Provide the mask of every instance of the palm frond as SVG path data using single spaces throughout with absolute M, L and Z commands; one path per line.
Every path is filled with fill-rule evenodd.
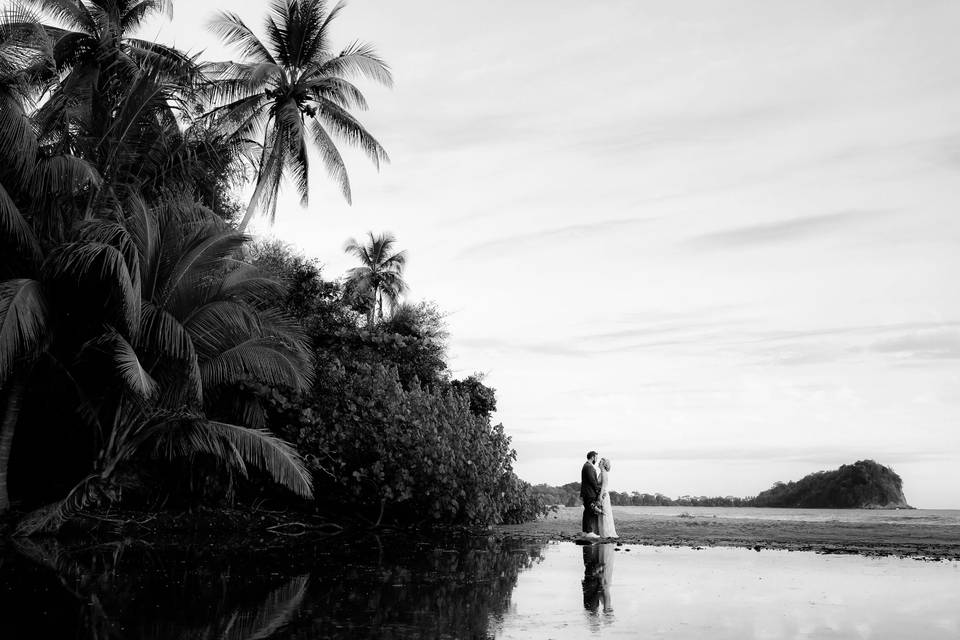
M 208 24 L 209 29 L 228 44 L 239 49 L 243 56 L 261 62 L 276 64 L 276 61 L 265 46 L 242 20 L 238 15 L 232 12 L 224 11 L 218 13 Z
M 208 228 L 201 228 L 190 238 L 176 257 L 171 269 L 161 288 L 161 304 L 178 294 L 183 287 L 189 287 L 212 270 L 222 267 L 224 259 L 233 254 L 247 242 L 247 236 L 231 231 Z
M 16 279 L 0 282 L 0 387 L 4 383 L 16 360 L 44 349 L 50 327 L 49 310 L 40 282 L 28 279 Z
M 286 288 L 282 282 L 274 278 L 262 275 L 257 267 L 246 263 L 241 263 L 225 275 L 216 296 L 221 299 L 239 300 L 255 304 L 262 304 L 272 301 L 282 294 Z
M 268 84 L 276 81 L 283 72 L 282 68 L 273 63 L 265 62 L 247 64 L 232 62 L 210 63 L 203 66 L 203 73 L 210 79 L 205 90 L 206 98 L 215 103 L 227 103 L 213 109 L 208 113 L 213 114 L 228 111 L 233 119 L 241 119 L 232 114 L 238 109 L 235 103 L 249 104 L 248 99 L 252 97 L 257 98 L 262 102 L 266 99 L 264 91 Z
M 299 390 L 307 389 L 312 379 L 312 375 L 304 355 L 286 347 L 278 339 L 257 337 L 246 340 L 226 349 L 200 364 L 201 374 L 205 389 L 214 389 L 227 385 L 251 379 L 261 383 L 284 386 Z
M 198 354 L 189 331 L 175 318 L 164 310 L 146 301 L 143 306 L 140 331 L 135 346 L 145 352 L 160 355 L 165 360 L 171 360 L 182 365 L 177 369 L 186 371 L 186 385 L 183 379 L 173 380 L 171 385 L 161 385 L 168 387 L 175 386 L 180 390 L 185 389 L 189 399 L 199 403 L 203 400 L 203 391 Z
M 141 0 L 127 7 L 120 17 L 120 27 L 123 32 L 133 30 L 141 25 L 144 20 L 156 14 L 166 13 L 169 20 L 173 18 L 173 4 L 172 0 Z
M 124 337 L 113 329 L 96 341 L 101 345 L 109 347 L 116 373 L 130 391 L 144 400 L 148 400 L 154 397 L 158 391 L 157 383 L 143 367 L 133 346 Z
M 304 125 L 301 113 L 295 102 L 289 101 L 280 106 L 276 113 L 277 126 L 283 128 L 283 138 L 287 140 L 288 148 L 286 155 L 288 168 L 293 175 L 293 180 L 299 194 L 301 206 L 307 206 L 309 194 L 309 162 L 304 132 Z
M 138 247 L 125 225 L 106 219 L 94 219 L 80 225 L 79 234 L 82 239 L 91 243 L 100 243 L 112 246 L 119 250 L 123 256 L 130 274 L 133 285 L 138 291 L 142 291 L 140 273 L 140 265 L 141 255 Z
M 323 76 L 364 77 L 379 83 L 387 87 L 393 87 L 393 78 L 389 66 L 383 59 L 379 57 L 372 45 L 356 42 L 345 48 L 338 56 L 326 61 L 318 70 Z
M 39 243 L 30 225 L 22 215 L 1 182 L 0 185 L 0 237 L 10 238 L 16 247 L 25 255 L 30 256 L 32 260 L 39 260 L 41 253 Z
M 94 33 L 97 27 L 95 20 L 82 1 L 60 0 L 21 0 L 22 4 L 42 12 L 56 19 L 68 27 L 90 33 Z
M 267 431 L 198 418 L 172 421 L 159 424 L 143 435 L 141 447 L 152 439 L 154 453 L 170 458 L 191 457 L 199 453 L 206 453 L 229 465 L 237 467 L 245 474 L 247 463 L 261 469 L 267 473 L 278 483 L 305 497 L 312 497 L 312 484 L 310 476 L 296 450 L 286 442 Z
M 309 127 L 315 147 L 319 152 L 328 174 L 339 186 L 344 197 L 348 204 L 352 204 L 352 196 L 349 178 L 344 161 L 334 142 L 323 128 L 321 124 L 315 120 L 311 120 Z
M 300 610 L 306 595 L 310 577 L 306 574 L 293 578 L 272 592 L 252 610 L 236 612 L 228 624 L 229 630 L 221 633 L 214 629 L 206 637 L 217 637 L 226 640 L 264 640 L 274 637 Z
M 21 179 L 29 174 L 35 162 L 37 151 L 37 140 L 29 118 L 24 111 L 18 97 L 11 95 L 9 88 L 0 85 L 0 160 Z
M 345 79 L 333 77 L 322 77 L 313 79 L 307 78 L 302 83 L 318 96 L 328 99 L 346 109 L 354 108 L 362 110 L 367 110 L 369 106 L 362 92 L 354 85 Z
M 268 473 L 275 481 L 303 497 L 308 498 L 312 497 L 312 479 L 299 454 L 291 445 L 267 431 L 214 421 L 208 421 L 207 428 L 231 445 L 244 461 Z
M 142 65 L 148 68 L 152 67 L 160 69 L 165 74 L 177 79 L 187 80 L 198 77 L 201 73 L 201 69 L 195 58 L 184 53 L 175 48 L 166 46 L 152 41 L 133 38 L 127 38 L 126 43 L 130 50 L 131 55 Z
M 101 181 L 100 177 L 95 168 L 86 161 L 73 155 L 59 155 L 42 159 L 37 162 L 30 180 L 30 188 L 33 193 L 42 194 L 58 194 L 69 195 L 88 185 L 98 185 Z
M 44 270 L 54 277 L 81 281 L 89 277 L 95 277 L 111 289 L 115 289 L 121 301 L 122 320 L 129 335 L 136 336 L 138 330 L 141 310 L 141 301 L 140 292 L 134 284 L 134 276 L 127 267 L 126 259 L 119 249 L 108 244 L 75 242 L 56 249 L 50 254 L 44 264 Z
M 214 357 L 224 349 L 250 337 L 262 337 L 262 326 L 259 316 L 255 310 L 243 304 L 229 300 L 214 300 L 196 308 L 184 319 L 182 325 L 189 334 L 200 356 L 210 358 Z
M 329 99 L 321 97 L 317 101 L 318 109 L 317 118 L 321 120 L 334 134 L 357 147 L 366 154 L 378 169 L 381 163 L 389 162 L 389 157 L 385 150 L 375 138 L 346 110 Z

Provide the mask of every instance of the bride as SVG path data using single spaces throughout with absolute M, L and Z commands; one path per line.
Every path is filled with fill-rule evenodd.
M 611 466 L 609 459 L 603 457 L 599 464 L 601 472 L 600 478 L 601 482 L 601 495 L 602 513 L 599 524 L 599 536 L 605 538 L 614 538 L 618 537 L 615 527 L 612 511 L 612 507 L 608 489 L 609 479 L 609 474 Z

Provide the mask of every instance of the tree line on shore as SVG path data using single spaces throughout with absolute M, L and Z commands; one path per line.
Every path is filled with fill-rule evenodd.
M 729 496 L 724 497 L 684 496 L 672 498 L 660 493 L 644 493 L 636 491 L 628 492 L 611 491 L 609 492 L 612 506 L 726 506 L 734 507 L 745 506 L 751 506 L 752 498 L 744 498 Z M 582 504 L 580 497 L 580 482 L 573 482 L 558 487 L 542 484 L 533 485 L 533 490 L 547 505 L 578 506 Z
M 376 522 L 481 524 L 534 517 L 544 507 L 512 470 L 515 454 L 502 426 L 490 423 L 496 395 L 475 376 L 456 381 L 446 366 L 442 314 L 433 304 L 401 305 L 403 257 L 388 234 L 346 244 L 361 264 L 344 278 L 325 278 L 318 264 L 277 244 L 255 244 L 244 232 L 253 214 L 275 215 L 280 180 L 290 177 L 306 205 L 310 145 L 349 201 L 350 183 L 337 144 L 357 145 L 378 166 L 387 153 L 353 114 L 368 107 L 356 79 L 390 85 L 391 70 L 370 45 L 355 43 L 337 51 L 331 44 L 331 26 L 344 7 L 317 0 L 278 0 L 270 6 L 262 39 L 235 14 L 221 11 L 211 22 L 211 30 L 240 53 L 240 61 L 212 62 L 134 35 L 145 19 L 173 9 L 169 0 L 25 0 L 11 4 L 0 20 L 0 515 L 16 507 L 19 534 L 53 531 L 81 511 L 124 506 L 218 504 L 238 500 L 270 500 L 285 507 L 339 510 Z M 232 195 L 248 183 L 254 194 L 245 206 Z
M 660 493 L 622 492 L 610 491 L 611 505 L 616 506 L 754 507 L 797 508 L 909 508 L 902 490 L 902 479 L 890 468 L 879 464 L 872 460 L 861 460 L 834 470 L 811 473 L 798 481 L 776 482 L 771 488 L 752 497 L 716 496 L 682 496 L 672 499 Z M 557 487 L 541 484 L 533 486 L 533 492 L 549 505 L 577 506 L 581 505 L 579 481 Z

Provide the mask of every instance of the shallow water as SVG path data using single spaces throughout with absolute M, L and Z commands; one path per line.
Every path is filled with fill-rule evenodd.
M 864 523 L 868 524 L 891 523 L 914 524 L 960 525 L 960 510 L 930 509 L 885 510 L 881 509 L 796 509 L 741 507 L 625 506 L 615 506 L 613 510 L 618 519 L 628 519 L 656 517 L 681 517 L 687 515 L 697 517 L 711 517 L 721 519 L 765 520 L 780 521 Z M 573 509 L 579 514 L 583 507 L 573 507 L 564 509 Z
M 0 638 L 400 638 L 580 638 L 585 637 L 754 638 L 956 638 L 960 633 L 960 563 L 715 548 L 705 549 L 601 545 L 582 547 L 569 543 L 534 544 L 484 539 L 464 539 L 429 542 L 372 536 L 357 541 L 334 538 L 322 543 L 252 551 L 219 548 L 215 542 L 183 540 L 163 547 L 132 541 L 78 550 L 31 542 L 0 552 Z
M 663 638 L 873 638 L 960 638 L 960 563 L 852 556 L 825 556 L 812 553 L 721 548 L 702 549 L 662 547 L 598 545 L 579 547 L 570 543 L 554 543 L 543 549 L 543 560 L 532 570 L 521 574 L 513 594 L 510 613 L 493 628 L 497 638 L 581 638 L 585 636 Z

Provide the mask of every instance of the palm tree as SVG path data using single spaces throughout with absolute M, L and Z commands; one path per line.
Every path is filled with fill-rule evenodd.
M 369 299 L 367 326 L 372 326 L 378 317 L 381 321 L 384 316 L 383 308 L 384 298 L 391 307 L 397 304 L 400 298 L 409 289 L 403 278 L 407 255 L 405 251 L 394 252 L 393 248 L 396 240 L 392 234 L 386 232 L 376 237 L 372 232 L 368 232 L 368 243 L 362 244 L 352 238 L 345 244 L 345 252 L 356 256 L 361 262 L 361 266 L 350 269 L 347 273 L 347 289 Z
M 4 23 L 0 24 L 0 254 L 3 258 L 0 262 L 0 514 L 10 507 L 7 486 L 7 471 L 17 422 L 27 381 L 37 355 L 45 350 L 50 340 L 50 312 L 39 281 L 43 251 L 35 226 L 38 216 L 32 215 L 33 225 L 25 213 L 36 213 L 36 205 L 69 194 L 76 185 L 96 183 L 97 177 L 93 169 L 81 161 L 42 153 L 26 107 L 33 95 L 31 70 L 45 67 L 50 60 L 42 46 L 38 51 L 36 44 L 43 41 L 44 33 L 29 25 Z
M 23 10 L 7 23 L 13 26 L 39 26 L 53 45 L 49 50 L 52 65 L 34 68 L 35 81 L 53 83 L 53 91 L 35 115 L 42 138 L 57 141 L 63 151 L 74 151 L 79 141 L 75 127 L 82 122 L 85 134 L 109 123 L 111 114 L 127 91 L 127 84 L 145 67 L 160 69 L 166 78 L 193 74 L 197 71 L 192 59 L 175 49 L 150 41 L 131 37 L 144 21 L 159 13 L 172 13 L 172 0 L 22 0 Z M 53 19 L 53 24 L 43 22 L 44 17 Z
M 241 139 L 256 135 L 260 148 L 255 190 L 239 227 L 243 232 L 259 206 L 274 220 L 280 179 L 286 171 L 292 175 L 304 206 L 308 200 L 308 146 L 312 145 L 319 153 L 328 173 L 339 185 L 347 202 L 351 202 L 350 184 L 343 159 L 333 139 L 337 138 L 362 149 L 377 167 L 388 159 L 385 150 L 351 113 L 351 109 L 368 109 L 363 93 L 348 80 L 359 75 L 390 87 L 392 78 L 389 68 L 370 45 L 355 43 L 337 53 L 332 50 L 329 39 L 331 24 L 346 4 L 342 1 L 328 11 L 325 0 L 274 0 L 265 22 L 267 38 L 263 41 L 233 12 L 221 12 L 210 24 L 212 31 L 243 54 L 245 61 L 212 64 L 208 67 L 214 79 L 211 94 L 214 100 L 228 100 L 227 104 L 212 110 L 211 115 L 232 135 Z
M 78 409 L 94 434 L 96 455 L 91 471 L 64 500 L 26 519 L 20 529 L 23 534 L 57 526 L 71 511 L 99 498 L 121 467 L 144 455 L 190 458 L 198 453 L 210 454 L 245 473 L 248 464 L 262 469 L 280 484 L 305 497 L 311 496 L 311 479 L 294 448 L 263 429 L 262 412 L 253 400 L 236 401 L 236 385 L 245 381 L 304 389 L 311 383 L 311 363 L 304 340 L 297 329 L 267 306 L 281 285 L 259 275 L 251 265 L 236 261 L 237 249 L 248 239 L 189 203 L 171 202 L 155 210 L 130 200 L 124 221 L 92 220 L 81 226 L 78 239 L 54 249 L 45 260 L 43 282 L 10 281 L 0 284 L 0 327 L 5 327 L 0 352 L 41 354 L 65 363 L 84 403 Z M 52 335 L 52 328 L 68 320 L 74 330 L 67 336 Z M 73 299 L 56 299 L 72 289 L 85 299 L 86 308 Z

